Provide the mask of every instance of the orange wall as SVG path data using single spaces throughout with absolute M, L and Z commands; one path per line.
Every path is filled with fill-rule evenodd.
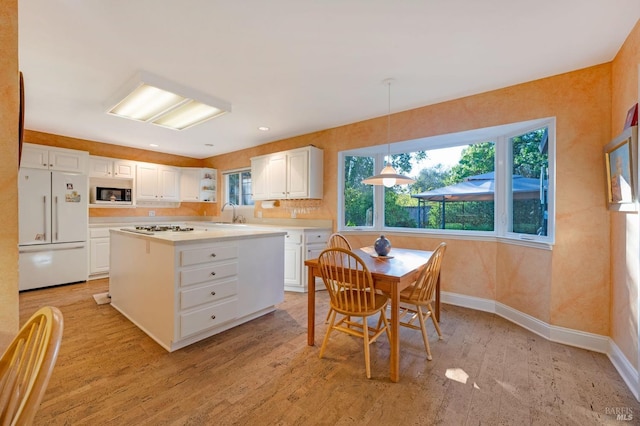
M 556 243 L 552 252 L 490 242 L 474 242 L 451 240 L 443 266 L 443 290 L 461 294 L 496 300 L 551 324 L 606 335 L 609 330 L 609 268 L 608 215 L 604 205 L 604 176 L 601 154 L 603 144 L 609 139 L 611 108 L 611 64 L 606 64 L 460 99 L 393 114 L 391 141 L 406 140 L 552 116 L 557 117 L 557 148 Z M 207 164 L 222 170 L 248 166 L 250 156 L 312 144 L 324 150 L 324 199 L 320 208 L 304 217 L 336 220 L 337 204 L 337 153 L 341 150 L 386 143 L 386 118 L 382 117 L 290 139 L 206 160 Z M 394 244 L 417 248 L 434 248 L 439 242 L 430 238 L 397 233 L 390 235 Z M 288 215 L 284 209 L 263 210 L 263 217 L 279 217 Z M 371 244 L 374 235 L 362 235 L 359 240 L 364 244 Z M 351 239 L 359 236 L 349 233 Z
M 638 213 L 610 212 L 611 279 L 611 323 L 610 336 L 635 368 L 638 369 L 638 298 L 640 249 L 638 243 L 640 235 Z M 612 120 L 611 138 L 622 132 L 628 109 L 638 102 L 640 97 L 638 89 L 640 58 L 640 20 L 628 37 L 612 64 Z
M 0 149 L 2 160 L 0 164 L 0 191 L 3 195 L 0 210 L 4 228 L 0 244 L 0 314 L 0 352 L 2 352 L 7 339 L 17 332 L 19 323 L 18 316 L 18 213 L 17 190 L 18 150 L 17 144 L 18 136 L 19 83 L 18 64 L 18 9 L 17 0 L 3 0 L 0 5 L 0 65 Z

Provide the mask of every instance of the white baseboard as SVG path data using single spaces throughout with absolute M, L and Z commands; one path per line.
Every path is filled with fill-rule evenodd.
M 612 363 L 623 379 L 638 401 L 640 401 L 640 394 L 639 387 L 640 379 L 638 371 L 633 366 L 624 355 L 614 341 L 610 340 L 610 351 L 608 356 Z
M 638 372 L 628 360 L 610 337 L 552 325 L 546 323 L 534 317 L 493 300 L 446 292 L 441 292 L 441 299 L 442 303 L 454 305 L 496 314 L 548 340 L 554 342 L 602 353 L 607 355 L 616 369 L 636 398 L 640 402 L 640 377 Z

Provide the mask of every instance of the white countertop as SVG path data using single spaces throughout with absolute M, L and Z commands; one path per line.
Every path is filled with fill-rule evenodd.
M 130 237 L 154 241 L 167 244 L 175 245 L 198 242 L 212 242 L 230 240 L 247 239 L 276 236 L 284 236 L 287 232 L 276 230 L 260 230 L 252 227 L 239 225 L 222 225 L 210 230 L 205 230 L 197 229 L 192 231 L 180 232 L 167 231 L 150 234 L 144 234 L 126 231 L 116 228 L 111 228 L 110 232 Z

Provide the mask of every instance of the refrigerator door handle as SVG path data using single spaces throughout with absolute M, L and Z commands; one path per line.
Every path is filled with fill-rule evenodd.
M 43 196 L 43 203 L 44 201 L 43 208 L 44 210 L 43 219 L 44 241 L 47 241 L 47 195 Z
M 54 196 L 55 214 L 55 232 L 54 237 L 57 242 L 59 240 L 59 236 L 58 234 L 59 230 L 58 215 L 59 217 L 58 204 L 58 196 Z
M 19 253 L 30 253 L 47 251 L 64 250 L 72 250 L 85 248 L 85 244 L 80 243 L 73 245 L 66 245 L 61 247 L 57 247 L 50 244 L 48 245 L 21 246 L 19 249 Z

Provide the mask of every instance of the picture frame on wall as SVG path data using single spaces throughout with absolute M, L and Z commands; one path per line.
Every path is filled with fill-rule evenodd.
M 633 126 L 628 128 L 620 135 L 604 147 L 606 174 L 606 184 L 607 204 L 610 210 L 619 211 L 637 211 L 637 126 Z

